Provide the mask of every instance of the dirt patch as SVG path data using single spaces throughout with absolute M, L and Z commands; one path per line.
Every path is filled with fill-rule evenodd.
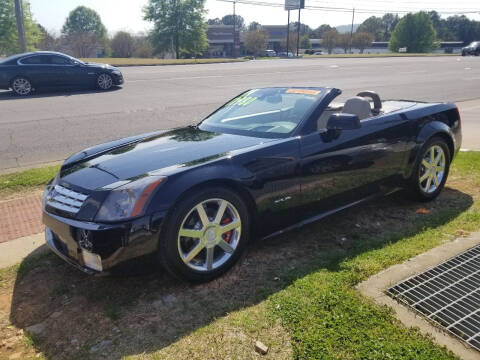
M 217 359 L 233 358 L 252 359 L 261 356 L 254 352 L 254 341 L 259 340 L 270 347 L 266 358 L 292 358 L 289 336 L 277 321 L 267 318 L 264 300 L 293 282 L 292 269 L 301 269 L 304 275 L 325 266 L 316 261 L 317 255 L 329 252 L 341 253 L 347 256 L 357 240 L 365 236 L 379 236 L 386 230 L 405 229 L 414 221 L 426 216 L 434 216 L 440 209 L 451 208 L 453 216 L 468 209 L 479 196 L 480 190 L 454 179 L 448 183 L 456 189 L 447 188 L 436 201 L 426 204 L 411 202 L 401 193 L 348 210 L 302 229 L 252 245 L 247 258 L 224 276 L 207 284 L 195 285 L 181 283 L 147 263 L 141 264 L 139 273 L 134 276 L 91 277 L 81 273 L 50 254 L 37 266 L 33 266 L 15 281 L 15 276 L 6 277 L 0 290 L 0 342 L 7 340 L 14 345 L 0 347 L 0 360 L 21 351 L 22 358 L 33 357 L 40 353 L 49 358 L 62 359 L 116 359 L 126 356 L 143 358 L 182 359 L 208 358 Z M 32 334 L 29 341 L 25 341 L 19 330 Z M 418 212 L 419 208 L 427 210 Z

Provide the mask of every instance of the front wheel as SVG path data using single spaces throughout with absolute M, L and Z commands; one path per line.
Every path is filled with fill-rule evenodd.
M 438 137 L 434 137 L 425 144 L 420 152 L 420 156 L 417 160 L 414 170 L 410 179 L 410 189 L 417 200 L 424 201 L 430 201 L 436 198 L 443 188 L 448 176 L 451 158 L 449 148 L 444 139 Z
M 241 197 L 230 189 L 221 187 L 215 188 L 208 187 L 183 197 L 174 208 L 168 218 L 167 227 L 162 233 L 159 245 L 159 253 L 160 259 L 165 268 L 173 275 L 183 280 L 195 282 L 203 282 L 211 280 L 221 275 L 234 265 L 245 250 L 249 235 L 250 218 L 247 207 Z
M 97 87 L 101 90 L 108 90 L 112 88 L 113 84 L 113 81 L 112 76 L 106 73 L 101 73 L 103 74 L 98 75 L 96 83 Z

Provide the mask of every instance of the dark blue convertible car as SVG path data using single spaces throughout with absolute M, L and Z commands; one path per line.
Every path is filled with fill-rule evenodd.
M 363 201 L 404 189 L 419 201 L 432 200 L 441 192 L 447 178 L 450 164 L 461 144 L 461 123 L 457 107 L 449 103 L 427 103 L 399 100 L 382 101 L 375 92 L 364 91 L 340 104 L 333 101 L 342 92 L 335 88 L 278 87 L 249 90 L 228 102 L 197 125 L 135 136 L 92 147 L 75 154 L 66 160 L 57 176 L 46 188 L 43 200 L 43 219 L 46 226 L 46 240 L 51 249 L 66 261 L 88 273 L 108 271 L 127 260 L 153 254 L 168 271 L 179 278 L 191 281 L 207 281 L 221 275 L 237 261 L 252 237 L 267 237 L 306 224 Z
M 97 88 L 100 90 L 109 90 L 114 86 L 123 84 L 124 80 L 120 70 L 109 65 L 93 63 L 86 63 L 80 60 L 58 52 L 41 51 L 20 54 L 9 57 L 0 61 L 0 89 L 7 89 L 11 88 L 16 95 L 24 96 L 29 95 L 36 89 L 45 88 Z

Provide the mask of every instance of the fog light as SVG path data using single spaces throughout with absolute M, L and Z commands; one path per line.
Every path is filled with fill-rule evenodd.
M 82 252 L 82 256 L 85 266 L 97 271 L 103 271 L 101 257 L 97 254 L 92 253 L 87 251 L 83 249 Z

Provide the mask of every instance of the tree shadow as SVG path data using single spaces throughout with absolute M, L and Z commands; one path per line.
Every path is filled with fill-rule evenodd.
M 86 88 L 74 89 L 69 88 L 41 89 L 35 90 L 31 95 L 25 96 L 19 96 L 15 94 L 12 90 L 0 91 L 0 101 L 10 100 L 14 100 L 44 98 L 53 97 L 82 95 L 87 94 L 108 93 L 117 91 L 123 88 L 120 86 L 115 86 L 108 90 L 90 89 Z
M 296 231 L 252 244 L 247 257 L 224 276 L 209 283 L 197 285 L 180 283 L 148 262 L 142 262 L 136 275 L 92 277 L 83 274 L 50 254 L 34 260 L 27 258 L 20 266 L 11 303 L 10 322 L 19 328 L 36 333 L 32 338 L 35 349 L 44 353 L 47 358 L 63 359 L 78 358 L 100 358 L 119 359 L 125 356 L 152 352 L 164 348 L 186 335 L 233 311 L 257 304 L 301 278 L 320 269 L 339 271 L 343 260 L 371 250 L 385 246 L 429 228 L 436 228 L 452 220 L 473 205 L 473 199 L 469 194 L 447 188 L 436 201 L 426 204 L 420 204 L 406 200 L 404 194 L 398 194 L 349 209 Z M 418 213 L 418 208 L 427 209 Z

